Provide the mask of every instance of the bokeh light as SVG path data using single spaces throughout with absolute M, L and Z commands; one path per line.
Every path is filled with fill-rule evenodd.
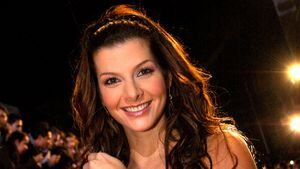
M 289 77 L 292 83 L 296 83 L 296 82 L 300 81 L 300 64 L 295 64 L 291 66 L 288 71 Z
M 292 131 L 299 132 L 300 134 L 300 116 L 295 116 L 291 118 L 290 123 L 290 128 Z

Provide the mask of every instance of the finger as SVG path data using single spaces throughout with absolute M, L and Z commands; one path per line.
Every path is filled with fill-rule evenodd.
M 94 160 L 97 159 L 97 153 L 90 153 L 88 156 L 88 161 Z
M 102 164 L 102 162 L 101 161 L 93 160 L 91 161 L 90 161 L 86 163 L 83 165 L 83 169 L 99 169 L 103 167 Z
M 110 155 L 109 154 L 100 152 L 99 154 L 98 152 L 98 159 L 99 157 L 100 156 L 108 161 L 115 163 L 113 164 L 123 165 L 123 163 L 117 158 Z
M 113 161 L 118 160 L 116 158 L 106 153 L 99 152 L 98 155 L 98 156 L 102 155 L 101 156 L 110 161 L 112 160 Z

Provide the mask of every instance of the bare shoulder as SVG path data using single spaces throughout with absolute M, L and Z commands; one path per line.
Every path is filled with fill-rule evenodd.
M 224 131 L 216 134 L 212 135 L 207 138 L 207 146 L 208 152 L 211 158 L 213 167 L 215 169 L 228 169 L 234 168 L 239 169 L 257 169 L 256 165 L 245 140 L 244 137 L 237 132 L 233 131 Z

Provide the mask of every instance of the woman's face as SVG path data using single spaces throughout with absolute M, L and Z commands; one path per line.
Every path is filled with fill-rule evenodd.
M 147 131 L 163 124 L 164 120 L 163 110 L 166 103 L 166 86 L 163 74 L 157 62 L 151 52 L 147 41 L 140 38 L 133 38 L 121 43 L 116 44 L 112 46 L 100 48 L 94 55 L 94 60 L 101 96 L 102 103 L 108 110 L 112 117 L 122 125 L 126 131 L 134 131 L 138 132 Z
M 20 140 L 16 140 L 15 144 L 17 148 L 19 154 L 23 154 L 27 149 L 28 151 L 29 137 L 27 136 L 25 136 L 23 140 L 19 141 Z

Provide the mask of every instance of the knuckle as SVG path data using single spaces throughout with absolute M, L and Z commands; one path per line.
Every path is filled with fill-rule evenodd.
M 97 159 L 103 159 L 103 153 L 97 153 L 96 158 Z

